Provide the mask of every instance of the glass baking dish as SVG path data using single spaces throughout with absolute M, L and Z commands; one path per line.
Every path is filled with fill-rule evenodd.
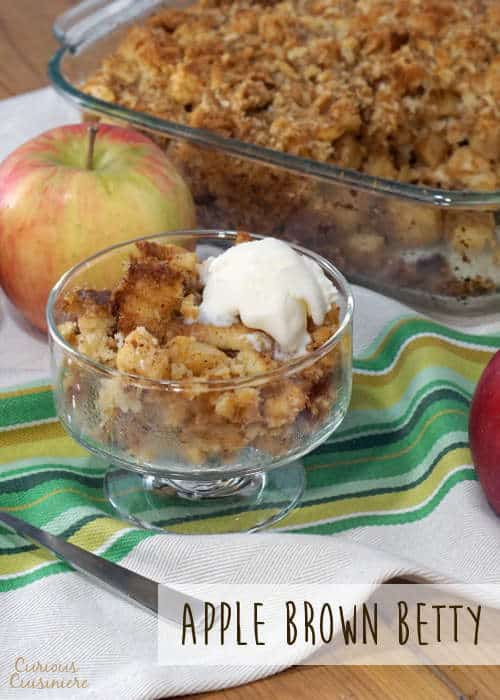
M 128 27 L 162 6 L 184 7 L 193 3 L 180 0 L 86 0 L 57 19 L 54 30 L 61 46 L 49 62 L 49 75 L 57 91 L 81 107 L 85 118 L 130 124 L 149 133 L 163 146 L 189 183 L 197 206 L 199 225 L 208 228 L 245 229 L 284 238 L 313 249 L 333 261 L 355 282 L 423 309 L 466 316 L 500 311 L 500 191 L 484 192 L 433 189 L 387 180 L 247 143 L 129 109 L 84 93 L 79 86 L 99 67 L 102 60 L 114 50 Z

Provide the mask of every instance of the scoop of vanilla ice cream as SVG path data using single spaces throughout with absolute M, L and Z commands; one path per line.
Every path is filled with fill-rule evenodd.
M 274 238 L 267 238 L 233 246 L 217 257 L 211 258 L 202 263 L 200 273 L 205 286 L 198 320 L 216 326 L 228 326 L 240 319 L 246 327 L 263 331 L 273 338 L 278 346 L 278 356 L 297 356 L 305 353 L 310 337 L 307 331 L 307 317 L 310 316 L 316 325 L 320 325 L 337 296 L 337 290 L 315 261 L 298 253 L 289 244 Z

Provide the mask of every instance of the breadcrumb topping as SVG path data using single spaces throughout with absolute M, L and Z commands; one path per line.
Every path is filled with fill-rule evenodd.
M 301 156 L 415 184 L 489 191 L 500 187 L 500 4 L 495 0 L 284 0 L 200 0 L 186 9 L 164 9 L 130 30 L 120 45 L 83 87 L 91 95 L 140 111 Z

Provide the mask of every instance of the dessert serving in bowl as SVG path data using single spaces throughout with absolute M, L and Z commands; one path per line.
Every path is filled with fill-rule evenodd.
M 55 24 L 62 47 L 53 58 L 48 69 L 56 88 L 81 107 L 86 117 L 129 123 L 152 134 L 183 174 L 193 193 L 200 226 L 248 229 L 294 241 L 334 260 L 350 279 L 419 306 L 465 314 L 498 309 L 500 289 L 499 211 L 500 207 L 500 66 L 498 2 L 485 0 L 359 1 L 287 0 L 272 3 L 261 0 L 198 0 L 194 2 L 131 2 L 98 0 L 75 7 Z
M 298 502 L 305 482 L 300 458 L 327 439 L 344 418 L 350 400 L 352 351 L 352 295 L 342 275 L 330 262 L 311 252 L 275 239 L 220 231 L 186 231 L 158 235 L 114 246 L 84 261 L 65 274 L 51 293 L 47 311 L 57 412 L 64 426 L 79 442 L 111 464 L 105 480 L 106 494 L 121 515 L 145 527 L 159 527 L 178 519 L 177 531 L 236 531 L 257 529 L 284 516 Z

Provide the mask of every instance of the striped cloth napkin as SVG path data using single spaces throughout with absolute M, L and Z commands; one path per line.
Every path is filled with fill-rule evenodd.
M 29 330 L 0 297 L 0 507 L 100 555 L 171 585 L 193 582 L 280 583 L 379 582 L 400 574 L 420 575 L 430 581 L 500 582 L 500 524 L 486 503 L 475 477 L 467 444 L 467 413 L 473 387 L 491 354 L 500 347 L 500 324 L 476 325 L 475 332 L 455 330 L 415 314 L 402 305 L 366 290 L 356 288 L 354 392 L 349 416 L 335 435 L 306 459 L 308 485 L 300 506 L 270 532 L 254 535 L 187 537 L 153 535 L 116 519 L 102 493 L 103 467 L 67 436 L 55 418 L 48 376 L 48 354 L 45 339 Z M 18 657 L 48 663 L 60 660 L 75 663 L 88 684 L 88 690 L 51 692 L 49 697 L 156 698 L 237 685 L 271 673 L 269 666 L 168 668 L 156 665 L 156 629 L 153 617 L 90 583 L 63 563 L 19 537 L 0 528 L 0 697 L 20 696 L 7 682 Z M 57 98 L 48 90 L 23 99 L 23 113 L 32 113 L 37 100 L 44 99 L 45 114 L 57 113 Z

